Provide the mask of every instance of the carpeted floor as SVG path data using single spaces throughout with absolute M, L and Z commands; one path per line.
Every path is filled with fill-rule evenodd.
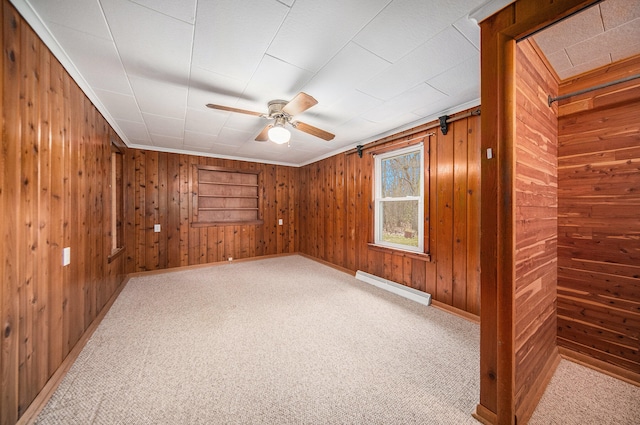
M 478 424 L 471 416 L 479 400 L 479 326 L 437 309 L 422 306 L 356 280 L 352 277 L 298 255 L 138 277 L 131 279 L 37 419 L 40 424 Z M 535 424 L 637 424 L 640 406 L 638 388 L 563 360 L 530 423 Z
M 477 424 L 471 415 L 479 401 L 479 326 L 431 307 L 426 307 L 358 281 L 351 276 L 297 255 L 131 279 L 104 319 L 37 420 L 38 424 L 213 424 Z

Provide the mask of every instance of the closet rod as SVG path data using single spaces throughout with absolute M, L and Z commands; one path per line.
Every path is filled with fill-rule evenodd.
M 588 88 L 580 90 L 553 98 L 551 95 L 548 95 L 548 106 L 550 107 L 553 102 L 565 99 L 574 96 L 590 92 L 596 90 L 608 87 L 614 85 L 630 81 L 635 79 L 640 78 L 640 74 L 636 74 L 631 76 L 598 85 Z

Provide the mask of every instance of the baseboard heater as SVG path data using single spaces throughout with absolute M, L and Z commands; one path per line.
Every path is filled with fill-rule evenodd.
M 360 280 L 364 282 L 401 296 L 429 307 L 431 303 L 431 294 L 426 293 L 397 283 L 371 274 L 358 270 L 355 275 L 356 279 Z

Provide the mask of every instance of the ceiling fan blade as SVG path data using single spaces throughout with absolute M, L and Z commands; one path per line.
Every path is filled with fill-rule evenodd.
M 289 115 L 293 116 L 305 111 L 318 103 L 316 99 L 309 95 L 303 92 L 300 92 L 289 102 L 283 107 L 283 111 Z
M 291 124 L 297 129 L 304 132 L 328 141 L 334 139 L 335 135 L 326 131 L 302 122 L 296 121 Z
M 254 140 L 261 142 L 268 141 L 268 131 L 273 125 L 271 124 L 266 125 L 263 129 Z
M 207 104 L 206 106 L 212 109 L 216 109 L 220 110 L 233 112 L 247 114 L 257 116 L 262 116 L 263 114 L 261 113 L 247 110 L 230 107 L 220 105 L 212 104 Z

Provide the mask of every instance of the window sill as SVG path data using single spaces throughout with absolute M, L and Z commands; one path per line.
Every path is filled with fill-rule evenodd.
M 369 242 L 368 247 L 373 250 L 382 252 L 389 253 L 403 257 L 406 257 L 427 262 L 431 262 L 431 258 L 430 254 L 426 253 L 422 253 L 402 250 L 400 249 L 387 247 L 370 243 Z
M 191 222 L 190 225 L 193 228 L 205 227 L 224 226 L 250 225 L 261 225 L 265 222 L 262 220 L 253 220 L 249 221 L 231 221 L 209 222 Z
M 116 249 L 111 252 L 112 253 L 107 257 L 108 263 L 110 263 L 125 252 L 125 248 L 124 246 Z

